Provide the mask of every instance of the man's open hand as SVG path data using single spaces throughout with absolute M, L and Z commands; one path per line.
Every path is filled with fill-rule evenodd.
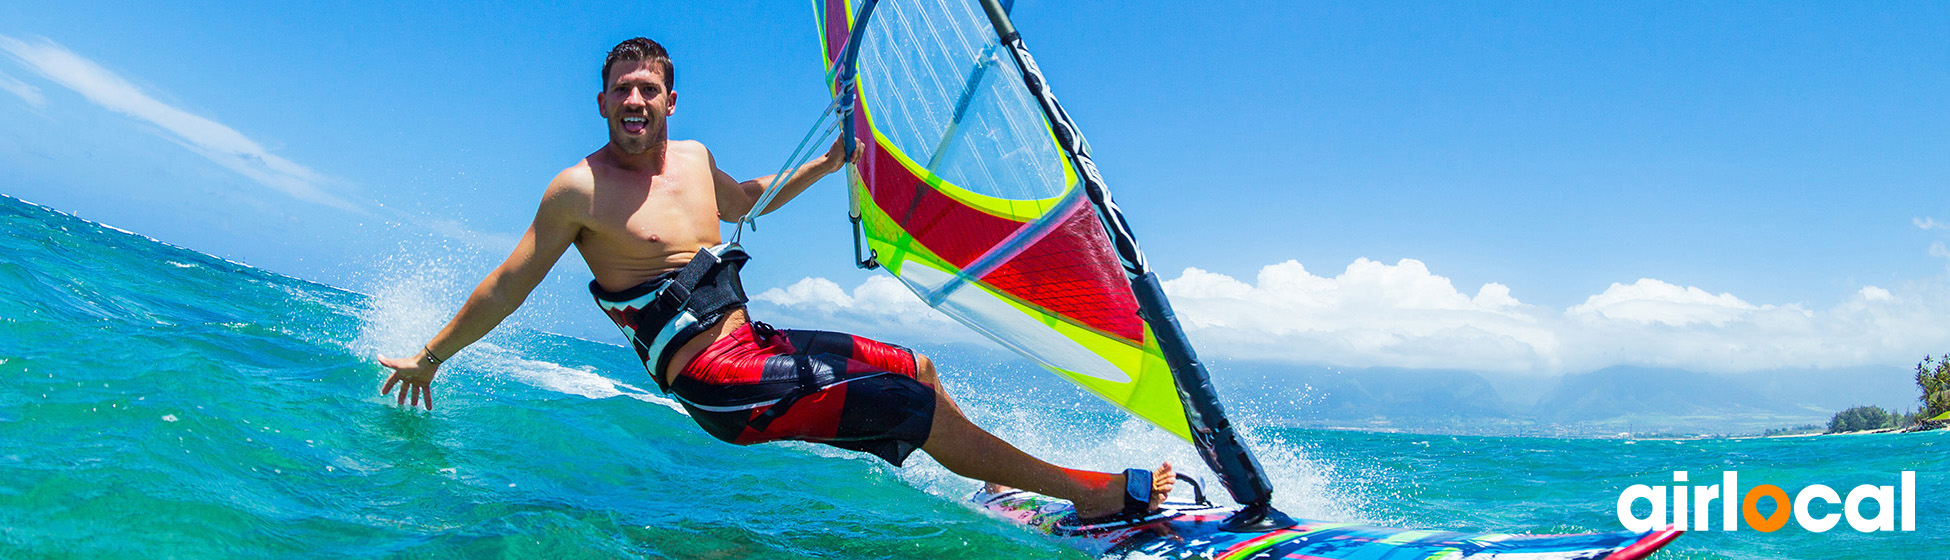
M 382 387 L 382 395 L 390 394 L 396 385 L 404 384 L 398 396 L 398 405 L 408 405 L 409 395 L 413 403 L 409 406 L 420 406 L 423 398 L 426 410 L 431 410 L 433 400 L 431 396 L 430 384 L 437 372 L 438 366 L 426 363 L 416 354 L 413 358 L 389 358 L 378 356 L 380 364 L 394 371 Z

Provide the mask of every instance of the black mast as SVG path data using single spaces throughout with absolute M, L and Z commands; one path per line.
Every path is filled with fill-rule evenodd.
M 1271 507 L 1272 488 L 1259 463 L 1228 422 L 1204 365 L 1199 361 L 1174 314 L 1155 274 L 1149 269 L 1131 231 L 1112 200 L 1078 130 L 1052 94 L 1033 59 L 1008 17 L 1008 8 L 1000 0 L 980 0 L 1001 42 L 1011 53 L 1028 89 L 1035 95 L 1059 142 L 1082 176 L 1085 190 L 1114 243 L 1140 307 L 1140 313 L 1151 326 L 1173 374 L 1195 443 L 1205 463 L 1217 473 L 1235 501 L 1247 507 L 1224 522 L 1226 531 L 1265 531 L 1294 525 L 1295 521 Z

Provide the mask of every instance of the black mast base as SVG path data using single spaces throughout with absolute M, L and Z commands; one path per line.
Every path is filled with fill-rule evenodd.
M 1247 506 L 1222 522 L 1220 529 L 1227 532 L 1242 533 L 1268 532 L 1291 527 L 1297 524 L 1296 520 L 1274 508 L 1269 504 L 1262 503 Z

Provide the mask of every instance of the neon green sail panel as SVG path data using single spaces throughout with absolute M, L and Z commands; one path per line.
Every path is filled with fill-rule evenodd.
M 862 31 L 856 61 L 857 93 L 852 113 L 854 135 L 866 148 L 854 157 L 853 192 L 867 243 L 880 263 L 931 306 L 1132 413 L 1189 440 L 1187 422 L 1171 374 L 1149 326 L 1138 314 L 1138 305 L 1098 213 L 1079 187 L 1078 176 L 1009 53 L 1002 48 L 981 7 L 969 0 L 881 0 Z M 859 0 L 819 0 L 819 18 L 828 69 L 845 54 Z

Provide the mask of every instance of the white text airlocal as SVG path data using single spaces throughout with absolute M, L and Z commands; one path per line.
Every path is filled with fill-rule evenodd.
M 1716 501 L 1721 514 L 1720 531 L 1738 531 L 1740 520 L 1755 531 L 1772 532 L 1784 527 L 1791 518 L 1809 532 L 1826 532 L 1845 518 L 1850 527 L 1860 532 L 1897 531 L 1899 510 L 1901 531 L 1914 531 L 1915 489 L 1915 471 L 1901 471 L 1900 491 L 1894 486 L 1860 485 L 1849 491 L 1845 498 L 1826 485 L 1816 484 L 1801 489 L 1790 502 L 1785 490 L 1770 484 L 1762 484 L 1740 493 L 1738 471 L 1723 472 L 1722 484 L 1697 486 L 1661 486 L 1633 485 L 1622 492 L 1617 501 L 1617 518 L 1626 529 L 1643 532 L 1671 527 L 1682 530 L 1712 531 L 1710 512 Z M 1650 515 L 1642 518 L 1633 515 L 1632 507 L 1639 499 L 1651 503 Z M 1863 502 L 1875 502 L 1878 510 L 1873 518 L 1862 517 Z M 1770 515 L 1762 515 L 1757 506 L 1762 500 L 1771 501 L 1774 507 Z M 1687 471 L 1674 471 L 1673 482 L 1688 482 Z

